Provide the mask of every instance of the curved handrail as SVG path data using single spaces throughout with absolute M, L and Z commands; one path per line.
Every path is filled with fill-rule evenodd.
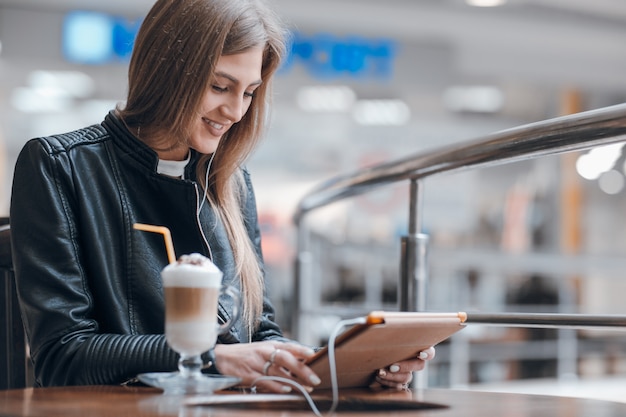
M 441 173 L 480 167 L 494 166 L 536 157 L 592 148 L 597 146 L 626 141 L 626 103 L 595 110 L 559 117 L 525 125 L 495 133 L 475 140 L 411 156 L 398 160 L 381 164 L 346 175 L 334 177 L 311 191 L 301 199 L 294 215 L 294 223 L 299 224 L 305 214 L 314 209 L 345 198 L 365 193 L 376 187 L 407 179 L 418 179 Z

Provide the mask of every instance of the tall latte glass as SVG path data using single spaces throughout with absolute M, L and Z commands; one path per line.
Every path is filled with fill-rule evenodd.
M 165 304 L 165 336 L 169 346 L 180 355 L 178 367 L 180 372 L 170 373 L 153 373 L 140 375 L 139 379 L 150 385 L 163 388 L 166 394 L 172 393 L 179 394 L 201 393 L 205 394 L 234 385 L 239 382 L 238 378 L 202 374 L 201 370 L 203 365 L 201 355 L 213 348 L 219 335 L 227 332 L 238 316 L 239 295 L 237 291 L 232 287 L 222 285 L 222 272 L 207 258 L 199 254 L 182 255 L 177 262 L 167 265 L 161 272 L 164 290 Z M 225 323 L 218 323 L 218 302 L 221 295 L 227 295 L 233 299 L 234 315 Z

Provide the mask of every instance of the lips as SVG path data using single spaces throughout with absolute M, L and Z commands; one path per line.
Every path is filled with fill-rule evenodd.
M 224 128 L 224 124 L 221 124 L 205 118 L 201 119 L 206 123 L 212 127 L 216 129 L 221 130 Z
M 222 124 L 206 118 L 202 118 L 202 120 L 209 128 L 212 133 L 216 136 L 221 136 L 226 131 L 228 124 Z

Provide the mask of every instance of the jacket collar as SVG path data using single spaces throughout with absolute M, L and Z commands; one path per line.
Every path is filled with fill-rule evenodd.
M 158 154 L 151 148 L 132 134 L 115 110 L 111 110 L 106 116 L 102 125 L 111 135 L 116 145 L 122 150 L 123 154 L 128 156 L 135 162 L 151 172 L 156 173 L 158 164 Z M 186 168 L 185 178 L 195 178 L 195 170 L 200 154 L 191 148 L 191 158 Z

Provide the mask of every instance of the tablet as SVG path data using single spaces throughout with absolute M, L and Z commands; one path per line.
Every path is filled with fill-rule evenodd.
M 377 311 L 366 315 L 364 324 L 358 324 L 340 334 L 335 340 L 335 357 L 338 387 L 343 388 L 365 387 L 371 385 L 378 370 L 402 360 L 416 357 L 420 351 L 436 345 L 465 327 L 466 313 L 392 312 Z M 328 345 L 308 359 L 307 363 L 323 382 L 316 389 L 332 388 L 328 355 Z

